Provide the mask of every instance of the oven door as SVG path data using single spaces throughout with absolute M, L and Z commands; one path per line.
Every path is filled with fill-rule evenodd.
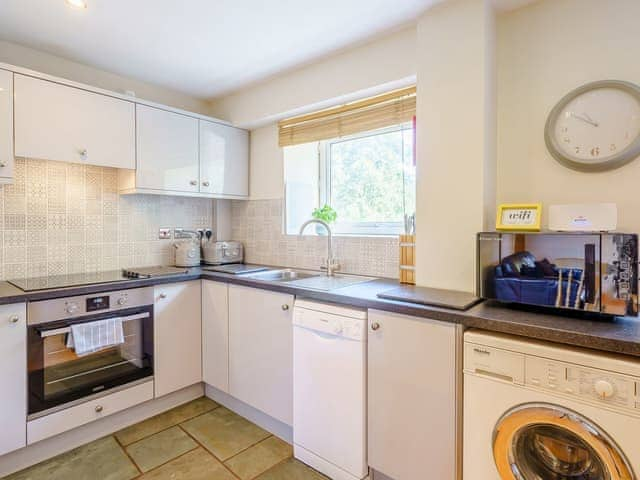
M 153 330 L 152 309 L 146 308 L 141 310 L 96 315 L 79 319 L 67 320 L 29 326 L 28 331 L 29 344 L 28 348 L 29 380 L 29 416 L 48 410 L 72 401 L 153 375 Z M 83 324 L 113 318 L 122 319 L 123 343 L 105 347 L 84 355 L 77 354 L 70 339 L 72 325 Z

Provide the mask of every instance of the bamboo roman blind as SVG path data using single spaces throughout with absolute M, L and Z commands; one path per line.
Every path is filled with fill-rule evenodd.
M 414 86 L 373 97 L 309 114 L 283 120 L 279 122 L 279 143 L 281 147 L 335 138 L 399 124 L 411 121 L 416 111 L 416 87 Z

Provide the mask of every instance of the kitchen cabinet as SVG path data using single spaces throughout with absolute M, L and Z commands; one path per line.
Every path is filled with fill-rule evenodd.
M 368 320 L 368 461 L 370 467 L 397 480 L 412 480 L 426 477 L 442 480 L 455 480 L 458 468 L 457 432 L 460 419 L 458 408 L 460 381 L 458 369 L 462 334 L 459 326 L 423 318 L 416 318 L 369 309 Z
M 184 192 L 199 192 L 199 182 L 198 119 L 177 113 L 142 105 L 136 105 L 137 133 L 137 156 L 136 187 L 143 189 Z
M 64 161 L 119 168 L 132 169 L 136 168 L 135 149 L 135 108 L 132 102 L 45 80 L 19 74 L 15 74 L 14 80 L 15 100 L 15 155 L 19 157 Z
M 229 390 L 231 395 L 253 407 L 288 425 L 292 425 L 293 409 L 293 339 L 292 316 L 294 298 L 292 295 L 233 285 L 229 285 Z
M 229 394 L 229 335 L 228 288 L 227 284 L 202 279 L 202 348 L 203 382 Z
M 202 360 L 201 291 L 200 280 L 156 286 L 154 290 L 154 364 L 155 396 L 159 397 L 202 381 Z
M 0 379 L 2 379 L 2 389 L 0 395 L 0 424 L 2 428 L 2 435 L 0 435 L 0 455 L 26 446 L 27 390 L 27 370 L 26 307 L 24 303 L 0 306 Z
M 0 70 L 0 183 L 7 183 L 11 181 L 13 177 L 14 161 L 13 131 L 13 73 L 5 70 Z
M 248 196 L 249 152 L 249 140 L 247 131 L 215 122 L 200 120 L 199 125 L 200 157 L 200 192 L 209 193 L 225 196 L 235 196 L 244 197 Z

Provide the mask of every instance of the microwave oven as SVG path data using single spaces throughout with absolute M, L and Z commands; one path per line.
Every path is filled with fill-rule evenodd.
M 477 235 L 477 254 L 478 294 L 481 298 L 497 300 L 501 302 L 577 311 L 582 311 L 615 316 L 638 316 L 638 238 L 637 234 L 615 233 L 578 233 L 558 232 L 524 233 L 482 232 Z

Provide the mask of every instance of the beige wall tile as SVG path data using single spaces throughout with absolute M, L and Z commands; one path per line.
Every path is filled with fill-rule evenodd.
M 117 169 L 78 164 L 18 158 L 16 162 L 13 184 L 0 186 L 0 278 L 5 279 L 32 276 L 88 272 L 173 262 L 172 241 L 158 242 L 157 237 L 159 227 L 201 228 L 213 226 L 213 200 L 144 195 L 122 196 L 117 195 Z

